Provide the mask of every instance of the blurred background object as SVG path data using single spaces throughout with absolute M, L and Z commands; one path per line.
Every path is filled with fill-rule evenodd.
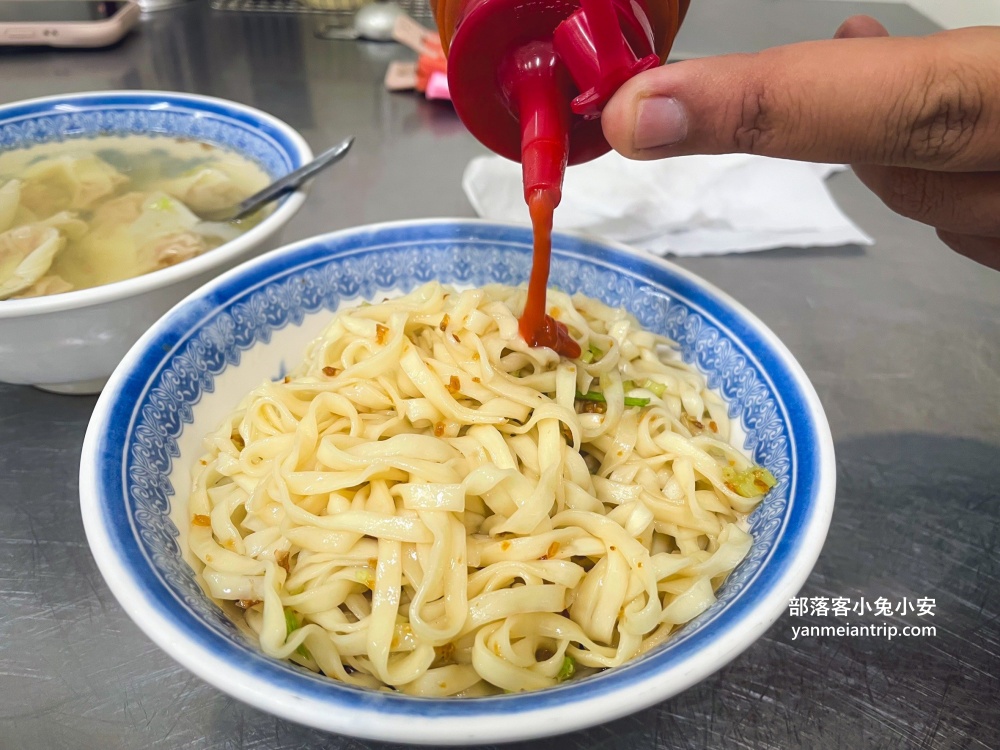
M 880 2 L 908 5 L 942 26 L 948 28 L 982 25 L 1000 25 L 1000 0 L 877 0 Z M 865 2 L 875 2 L 876 0 L 861 0 Z
M 883 14 L 885 5 L 909 6 L 944 28 L 954 28 L 978 25 L 1000 25 L 1000 0 L 790 0 L 794 5 L 828 5 L 832 2 L 857 7 L 843 10 L 843 16 L 868 10 L 874 14 Z M 211 0 L 212 7 L 219 10 L 240 11 L 326 13 L 350 14 L 373 0 Z M 409 15 L 427 24 L 433 25 L 433 18 L 427 0 L 401 0 L 400 4 Z M 187 0 L 140 0 L 140 4 L 146 9 L 146 5 L 175 4 Z M 776 5 L 787 4 L 787 0 L 774 0 Z M 695 2 L 696 7 L 701 3 Z
M 157 11 L 183 4 L 193 0 L 135 0 L 143 12 Z
M 372 0 L 300 0 L 239 0 L 211 0 L 211 7 L 217 10 L 255 12 L 286 12 L 352 15 L 363 6 L 369 4 Z M 433 25 L 432 14 L 427 0 L 398 0 L 398 5 L 410 16 L 427 24 Z
M 406 12 L 396 3 L 391 0 L 377 0 L 362 6 L 355 14 L 351 23 L 346 25 L 341 22 L 329 24 L 317 31 L 317 35 L 327 39 L 338 40 L 392 41 L 395 22 L 402 17 L 406 17 Z

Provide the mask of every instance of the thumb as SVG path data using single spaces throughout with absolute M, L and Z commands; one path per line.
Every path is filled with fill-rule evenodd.
M 854 38 L 858 38 L 885 37 L 890 36 L 888 30 L 877 20 L 869 16 L 861 15 L 856 15 L 846 20 L 838 29 L 834 36 L 835 39 Z
M 965 29 L 922 38 L 885 38 L 867 21 L 852 18 L 853 24 L 841 29 L 842 38 L 777 47 L 754 55 L 733 55 L 680 62 L 646 72 L 625 83 L 608 104 L 602 117 L 605 135 L 614 148 L 629 158 L 650 159 L 689 154 L 752 153 L 816 162 L 872 163 L 940 169 L 1000 169 L 1000 151 L 994 141 L 1000 118 L 1000 28 Z

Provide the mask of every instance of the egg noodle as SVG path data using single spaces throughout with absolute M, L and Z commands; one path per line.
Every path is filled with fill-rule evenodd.
M 549 349 L 528 347 L 519 334 L 516 314 L 524 305 L 524 289 L 498 286 L 459 292 L 433 282 L 399 298 L 341 311 L 308 349 L 304 363 L 283 381 L 263 383 L 208 439 L 192 485 L 189 542 L 207 591 L 256 632 L 263 651 L 350 684 L 423 696 L 468 696 L 546 688 L 570 677 L 622 664 L 659 644 L 715 601 L 714 591 L 752 547 L 744 519 L 775 480 L 730 444 L 727 410 L 699 373 L 681 361 L 668 340 L 642 329 L 630 315 L 592 300 L 551 291 L 549 309 L 583 347 L 580 360 L 561 359 Z

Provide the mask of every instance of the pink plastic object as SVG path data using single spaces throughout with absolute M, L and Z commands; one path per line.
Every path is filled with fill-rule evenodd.
M 458 19 L 449 54 L 448 78 L 451 97 L 459 116 L 473 135 L 494 152 L 523 164 L 525 195 L 539 189 L 553 191 L 558 199 L 566 165 L 584 162 L 606 153 L 610 148 L 603 136 L 598 116 L 603 105 L 627 78 L 658 63 L 646 0 L 582 0 L 509 0 L 469 0 Z
M 446 74 L 439 71 L 430 74 L 426 88 L 425 95 L 427 99 L 448 100 L 451 98 Z

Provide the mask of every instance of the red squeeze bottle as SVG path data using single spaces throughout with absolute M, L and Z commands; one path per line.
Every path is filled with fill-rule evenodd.
M 521 322 L 521 333 L 532 346 L 549 346 L 568 358 L 579 357 L 580 348 L 563 325 L 545 314 L 545 291 L 548 278 L 553 209 L 558 205 L 566 166 L 586 162 L 611 150 L 601 130 L 600 110 L 623 83 L 632 76 L 661 64 L 665 59 L 690 0 L 435 0 L 434 11 L 448 59 L 448 80 L 451 99 L 460 118 L 475 137 L 494 152 L 522 164 L 524 194 L 532 219 L 535 247 L 528 299 Z

